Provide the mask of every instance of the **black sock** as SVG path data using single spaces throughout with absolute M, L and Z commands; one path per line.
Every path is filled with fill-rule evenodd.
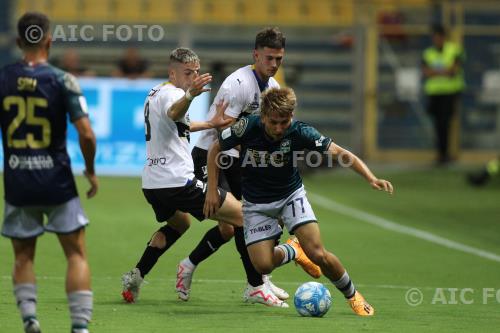
M 248 283 L 252 286 L 255 287 L 263 284 L 262 275 L 256 271 L 250 259 L 245 242 L 244 238 L 244 234 L 243 227 L 234 227 L 234 236 L 237 249 L 241 257 L 242 262 L 246 273 Z
M 217 251 L 219 247 L 229 241 L 225 240 L 222 235 L 218 226 L 215 227 L 206 232 L 206 233 L 200 242 L 197 246 L 191 253 L 189 256 L 190 261 L 195 265 L 197 265 L 204 260 Z
M 146 276 L 154 266 L 160 256 L 168 250 L 181 236 L 179 232 L 167 225 L 158 230 L 158 232 L 162 232 L 165 236 L 166 240 L 166 246 L 161 249 L 154 247 L 150 247 L 149 242 L 141 258 L 136 266 L 139 270 L 142 277 Z

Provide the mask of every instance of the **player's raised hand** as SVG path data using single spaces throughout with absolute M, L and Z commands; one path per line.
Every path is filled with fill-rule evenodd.
M 224 127 L 228 125 L 232 122 L 233 119 L 229 118 L 228 119 L 224 119 L 224 113 L 230 103 L 226 102 L 223 99 L 217 103 L 216 106 L 216 113 L 208 122 L 213 128 L 217 128 Z
M 89 199 L 95 196 L 98 190 L 99 184 L 97 177 L 95 174 L 91 174 L 86 171 L 88 170 L 84 170 L 84 175 L 90 183 L 91 187 L 87 192 L 86 194 L 88 199 Z
M 204 206 L 203 210 L 205 218 L 209 218 L 214 215 L 216 214 L 220 207 L 220 196 L 218 190 L 210 191 L 207 189 Z
M 382 191 L 388 192 L 389 194 L 393 194 L 393 186 L 389 181 L 382 179 L 376 179 L 372 181 L 371 180 L 370 184 L 372 187 L 373 188 Z
M 204 86 L 211 82 L 212 78 L 211 74 L 207 73 L 200 75 L 195 78 L 192 83 L 188 90 L 190 95 L 194 97 L 199 95 L 204 92 L 207 92 L 211 90 L 210 88 L 204 88 Z

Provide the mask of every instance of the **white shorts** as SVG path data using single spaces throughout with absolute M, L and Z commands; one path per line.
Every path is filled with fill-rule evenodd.
M 1 235 L 11 238 L 22 239 L 32 238 L 41 235 L 46 231 L 61 234 L 68 234 L 88 225 L 89 221 L 83 211 L 79 198 L 76 197 L 60 205 L 40 206 L 14 206 L 4 201 L 4 217 Z M 44 216 L 47 215 L 47 224 L 44 225 Z
M 282 233 L 282 229 L 278 222 L 280 217 L 290 234 L 293 234 L 294 230 L 301 225 L 317 221 L 311 206 L 308 201 L 304 187 L 303 186 L 284 199 L 269 203 L 253 203 L 246 201 L 243 197 L 243 207 L 244 227 L 245 241 L 247 246 L 251 244 L 270 239 L 277 239 Z

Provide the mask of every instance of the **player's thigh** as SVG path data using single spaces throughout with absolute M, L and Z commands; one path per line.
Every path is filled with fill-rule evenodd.
M 77 256 L 86 259 L 85 236 L 85 228 L 81 228 L 77 230 L 67 234 L 59 234 L 57 235 L 66 257 L 69 258 L 76 255 Z
M 260 271 L 265 270 L 270 270 L 274 267 L 273 262 L 273 256 L 275 243 L 274 239 L 270 239 L 266 240 L 262 240 L 247 246 L 247 249 L 251 260 L 256 269 Z
M 168 219 L 167 220 L 167 224 L 181 234 L 182 234 L 190 227 L 191 221 L 191 220 L 188 213 L 182 212 L 178 210 L 174 213 L 174 215 Z
M 243 220 L 242 207 L 241 202 L 237 200 L 231 193 L 227 192 L 221 206 L 217 212 L 212 218 L 212 219 L 229 224 L 236 227 L 243 227 Z
M 5 236 L 14 239 L 28 239 L 39 236 L 44 233 L 43 220 L 44 222 L 44 212 L 42 207 L 20 206 L 14 206 L 5 201 L 4 204 L 4 216 L 1 234 Z
M 319 226 L 317 223 L 309 223 L 307 224 L 303 224 L 296 228 L 294 234 L 298 239 L 303 249 L 307 256 L 311 258 L 321 256 L 324 251 L 324 248 L 321 240 L 321 236 Z
M 12 238 L 11 241 L 13 248 L 15 258 L 17 263 L 20 261 L 24 262 L 27 261 L 32 261 L 34 260 L 36 245 L 37 237 L 31 237 L 33 238 L 22 239 L 18 239 Z
M 282 235 L 282 229 L 278 222 L 277 215 L 278 210 L 276 207 L 275 203 L 261 204 L 256 204 L 243 200 L 243 212 L 244 228 L 245 242 L 247 246 L 256 243 L 267 240 L 276 240 Z
M 67 234 L 72 233 L 88 225 L 89 221 L 82 208 L 79 197 L 75 197 L 62 204 L 54 206 L 49 206 L 45 211 L 48 217 L 48 222 L 45 228 L 46 231 L 58 234 Z

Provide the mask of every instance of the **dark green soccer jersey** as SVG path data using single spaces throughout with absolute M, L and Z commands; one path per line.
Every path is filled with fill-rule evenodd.
M 303 149 L 325 153 L 333 140 L 322 135 L 313 127 L 305 123 L 294 120 L 282 139 L 274 142 L 266 133 L 259 115 L 253 115 L 241 119 L 232 126 L 221 132 L 219 136 L 219 142 L 223 151 L 241 145 L 240 159 L 242 170 L 242 194 L 245 200 L 254 203 L 268 203 L 280 200 L 285 198 L 302 186 L 302 181 L 297 168 L 297 161 L 307 159 Z

